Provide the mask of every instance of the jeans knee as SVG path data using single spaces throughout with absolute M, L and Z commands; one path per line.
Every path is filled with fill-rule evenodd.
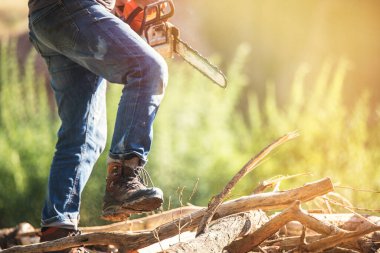
M 150 82 L 152 86 L 153 92 L 155 95 L 159 95 L 164 93 L 166 87 L 168 82 L 168 67 L 166 62 L 162 56 L 157 53 L 156 54 L 147 56 L 145 60 L 144 59 L 144 64 L 143 68 L 145 71 L 145 77 L 150 79 Z

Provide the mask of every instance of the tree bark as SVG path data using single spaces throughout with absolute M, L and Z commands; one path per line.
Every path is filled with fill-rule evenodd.
M 214 221 L 210 226 L 207 233 L 204 233 L 192 240 L 187 242 L 178 243 L 163 252 L 168 253 L 181 253 L 204 252 L 222 252 L 223 248 L 228 245 L 238 237 L 240 237 L 251 231 L 254 231 L 268 220 L 268 218 L 265 213 L 259 210 L 255 211 L 231 215 Z

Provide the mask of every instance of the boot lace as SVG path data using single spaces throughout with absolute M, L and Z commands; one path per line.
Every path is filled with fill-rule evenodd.
M 118 176 L 112 178 L 109 178 L 110 182 L 106 184 L 110 186 L 113 185 L 117 186 L 120 190 L 125 191 L 127 191 L 137 189 L 141 189 L 141 188 L 143 184 L 146 188 L 150 183 L 154 188 L 154 184 L 148 172 L 144 167 L 140 166 L 139 166 L 135 168 L 131 168 L 127 167 L 127 169 L 131 172 L 127 174 L 129 175 L 125 175 L 125 172 L 122 172 L 124 168 L 122 166 L 121 169 L 121 174 Z
M 148 186 L 149 182 L 154 188 L 154 184 L 153 181 L 150 176 L 150 175 L 147 170 L 143 167 L 138 167 L 136 168 L 138 176 L 141 182 L 146 186 Z

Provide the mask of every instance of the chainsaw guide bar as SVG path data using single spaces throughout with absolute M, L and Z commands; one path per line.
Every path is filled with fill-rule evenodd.
M 174 51 L 179 55 L 187 62 L 196 69 L 211 80 L 216 84 L 223 88 L 227 88 L 227 80 L 225 76 L 221 70 L 210 62 L 210 61 L 201 55 L 201 54 L 179 38 L 174 38 Z

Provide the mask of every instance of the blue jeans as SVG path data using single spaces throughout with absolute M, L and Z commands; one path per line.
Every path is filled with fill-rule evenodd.
M 110 13 L 94 0 L 57 0 L 56 3 L 31 13 L 29 17 L 30 38 L 37 51 L 45 58 L 51 77 L 51 84 L 57 103 L 61 126 L 58 132 L 58 140 L 50 171 L 47 196 L 42 213 L 42 227 L 54 226 L 76 229 L 78 225 L 81 193 L 91 173 L 93 166 L 105 147 L 106 141 L 106 80 L 124 85 L 119 103 L 115 127 L 109 155 L 113 158 L 126 159 L 136 155 L 146 162 L 153 136 L 152 125 L 164 93 L 168 77 L 167 66 L 163 58 L 127 25 Z

